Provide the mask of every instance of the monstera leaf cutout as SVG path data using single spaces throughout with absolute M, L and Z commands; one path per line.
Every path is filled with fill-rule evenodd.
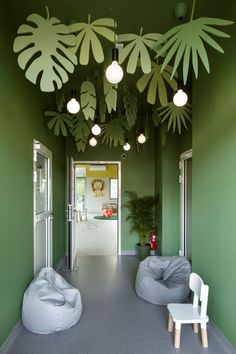
M 92 125 L 90 120 L 86 120 L 83 113 L 80 111 L 73 119 L 73 128 L 72 126 L 71 132 L 75 140 L 75 142 L 77 142 L 84 139 L 86 137 L 91 133 L 91 129 Z
M 103 135 L 102 142 L 103 144 L 104 142 L 107 146 L 109 143 L 110 147 L 113 146 L 117 148 L 118 144 L 123 145 L 124 143 L 124 132 L 126 132 L 129 128 L 127 122 L 126 117 L 117 117 L 119 118 L 114 118 L 110 120 L 110 122 L 101 125 L 102 130 L 101 135 L 102 137 Z
M 95 113 L 96 107 L 96 94 L 94 84 L 90 81 L 84 81 L 81 86 L 80 100 L 81 104 L 82 110 L 86 119 L 88 120 L 89 119 L 94 120 Z
M 88 19 L 88 23 L 77 23 L 70 25 L 70 29 L 72 33 L 77 33 L 77 42 L 74 48 L 72 49 L 75 54 L 80 46 L 79 63 L 82 65 L 87 65 L 89 61 L 90 53 L 90 48 L 91 48 L 94 58 L 97 63 L 102 63 L 104 60 L 104 54 L 102 46 L 99 40 L 97 34 L 107 39 L 108 41 L 113 42 L 117 35 L 109 28 L 115 28 L 116 24 L 113 18 L 101 18 L 96 20 L 91 23 L 90 15 L 89 13 Z
M 112 111 L 112 110 L 116 111 L 117 107 L 117 92 L 118 86 L 110 83 L 106 80 L 105 75 L 103 79 L 104 90 L 105 100 L 108 112 L 109 113 L 113 112 Z
M 125 111 L 125 115 L 127 119 L 129 126 L 131 127 L 135 124 L 137 117 L 138 108 L 137 103 L 137 99 L 135 95 L 133 94 L 131 86 L 127 83 L 125 83 L 124 86 L 124 92 L 125 94 L 123 98 L 124 105 Z
M 192 108 L 191 104 L 186 104 L 185 106 L 179 107 L 175 106 L 174 102 L 169 102 L 166 107 L 161 107 L 157 109 L 158 112 L 161 118 L 161 123 L 165 122 L 164 121 L 168 120 L 167 129 L 169 131 L 172 125 L 173 132 L 175 132 L 177 126 L 179 134 L 181 134 L 181 130 L 182 124 L 188 130 L 186 122 L 187 121 L 191 122 L 191 116 Z
M 166 81 L 170 87 L 175 91 L 177 91 L 177 83 L 174 77 L 171 81 L 172 66 L 167 65 L 163 71 L 160 63 L 159 65 L 158 62 L 152 62 L 152 68 L 150 74 L 145 74 L 138 80 L 137 85 L 138 89 L 142 94 L 148 85 L 147 102 L 153 105 L 156 101 L 157 91 L 158 93 L 159 99 L 162 106 L 167 106 L 168 101 L 167 89 L 165 83 Z
M 118 35 L 118 41 L 122 43 L 125 42 L 131 42 L 119 51 L 121 65 L 129 55 L 127 66 L 127 73 L 134 74 L 136 70 L 138 63 L 139 58 L 140 60 L 140 64 L 143 72 L 148 74 L 151 70 L 151 61 L 148 49 L 146 48 L 152 48 L 155 44 L 161 37 L 163 35 L 156 33 L 151 33 L 142 35 L 142 27 L 139 35 L 135 34 L 122 34 Z
M 166 52 L 167 53 L 162 66 L 163 71 L 174 56 L 175 56 L 172 74 L 172 78 L 175 73 L 180 63 L 181 59 L 183 59 L 183 81 L 186 83 L 188 75 L 190 63 L 190 57 L 192 54 L 192 64 L 196 79 L 198 76 L 198 58 L 199 56 L 207 72 L 210 72 L 209 62 L 204 43 L 206 43 L 216 50 L 222 53 L 224 52 L 222 48 L 219 45 L 209 34 L 219 37 L 229 38 L 229 35 L 211 26 L 224 26 L 234 24 L 230 21 L 216 18 L 200 18 L 193 20 L 193 16 L 195 4 L 195 0 L 193 2 L 191 18 L 189 22 L 180 25 L 173 28 L 163 35 L 161 39 L 157 43 L 158 46 L 162 45 L 161 49 L 157 51 L 159 56 Z
M 67 72 L 73 73 L 74 67 L 77 63 L 77 59 L 75 55 L 66 48 L 76 44 L 76 38 L 70 31 L 68 27 L 60 23 L 60 22 L 56 17 L 49 18 L 49 13 L 46 19 L 37 14 L 33 14 L 27 17 L 27 21 L 31 22 L 33 25 L 24 24 L 20 26 L 17 32 L 19 36 L 15 38 L 13 48 L 14 52 L 19 53 L 18 58 L 18 63 L 21 69 L 26 70 L 25 75 L 28 80 L 36 85 L 37 79 L 40 81 L 40 90 L 46 92 L 51 92 L 55 90 L 55 85 L 58 90 L 62 87 L 62 84 L 68 81 L 68 76 Z
M 73 125 L 72 118 L 69 114 L 53 111 L 47 111 L 44 113 L 46 117 L 54 117 L 49 121 L 48 126 L 49 130 L 54 129 L 54 134 L 58 136 L 60 133 L 64 136 L 67 136 L 67 128 L 71 128 Z

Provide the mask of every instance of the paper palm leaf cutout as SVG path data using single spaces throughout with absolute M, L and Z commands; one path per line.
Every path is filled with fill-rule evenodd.
M 123 43 L 124 42 L 131 42 L 119 51 L 119 56 L 120 60 L 118 61 L 122 64 L 129 55 L 127 66 L 127 72 L 131 74 L 135 73 L 138 63 L 138 59 L 140 59 L 140 64 L 143 72 L 148 74 L 151 70 L 151 61 L 148 49 L 146 48 L 152 48 L 161 37 L 163 35 L 156 33 L 150 33 L 142 36 L 142 27 L 139 35 L 135 34 L 122 34 L 118 35 L 118 41 Z
M 111 113 L 112 110 L 116 111 L 117 105 L 117 91 L 118 85 L 114 85 L 110 83 L 106 80 L 105 75 L 104 76 L 103 80 L 104 90 L 105 100 L 108 112 L 109 113 Z
M 102 143 L 104 143 L 108 145 L 116 147 L 119 145 L 117 144 L 123 145 L 124 143 L 124 132 L 128 130 L 128 126 L 127 121 L 125 117 L 119 117 L 117 118 L 111 119 L 111 121 L 102 125 L 101 126 L 102 129 L 101 136 L 103 136 Z
M 167 82 L 170 87 L 175 91 L 177 91 L 177 83 L 174 78 L 171 80 L 172 67 L 168 65 L 163 70 L 161 64 L 156 63 L 152 61 L 152 68 L 150 74 L 144 74 L 137 82 L 137 87 L 140 92 L 143 93 L 147 86 L 148 87 L 147 102 L 153 105 L 156 101 L 157 91 L 158 93 L 159 99 L 162 106 L 166 106 L 168 102 L 167 88 L 165 82 Z
M 124 86 L 124 92 L 125 94 L 123 98 L 124 105 L 125 111 L 125 115 L 127 119 L 129 126 L 131 127 L 135 124 L 137 117 L 138 108 L 137 103 L 137 99 L 135 95 L 134 95 L 130 86 L 128 83 L 125 83 Z
M 76 23 L 69 26 L 72 33 L 77 33 L 77 42 L 74 48 L 73 47 L 73 52 L 76 53 L 80 46 L 79 63 L 82 65 L 87 65 L 89 61 L 90 53 L 90 48 L 91 48 L 94 58 L 97 63 L 102 63 L 104 60 L 104 54 L 102 46 L 98 38 L 98 34 L 99 35 L 107 39 L 108 41 L 113 42 L 117 35 L 109 28 L 115 28 L 116 24 L 113 18 L 101 18 L 96 20 L 91 23 L 90 20 L 90 13 L 88 19 L 88 23 Z
M 181 134 L 181 130 L 182 124 L 188 130 L 186 122 L 187 121 L 191 122 L 191 116 L 192 108 L 191 104 L 186 104 L 185 106 L 179 107 L 175 106 L 173 102 L 169 102 L 166 107 L 161 107 L 157 109 L 158 112 L 161 118 L 161 123 L 165 122 L 164 121 L 168 120 L 167 129 L 167 131 L 169 131 L 172 125 L 173 132 L 175 132 L 177 126 L 179 134 Z
M 31 22 L 33 25 L 24 24 L 20 26 L 17 32 L 19 36 L 15 38 L 13 48 L 14 52 L 19 53 L 18 58 L 18 63 L 21 69 L 26 70 L 25 75 L 28 80 L 36 85 L 37 79 L 40 81 L 40 90 L 46 92 L 51 92 L 55 90 L 55 85 L 59 90 L 62 86 L 62 84 L 68 81 L 68 76 L 67 72 L 73 73 L 74 67 L 77 63 L 77 57 L 70 51 L 67 48 L 76 44 L 76 38 L 70 31 L 68 27 L 60 23 L 60 22 L 56 17 L 49 18 L 49 14 L 46 19 L 37 14 L 33 14 L 27 17 L 27 21 Z
M 222 48 L 219 45 L 210 35 L 227 38 L 231 36 L 211 26 L 225 26 L 234 23 L 231 21 L 215 18 L 205 18 L 200 18 L 193 20 L 192 19 L 186 23 L 173 28 L 163 35 L 161 39 L 157 42 L 158 46 L 163 45 L 161 49 L 159 50 L 157 55 L 160 56 L 165 52 L 167 53 L 162 66 L 162 70 L 164 70 L 173 57 L 174 59 L 174 64 L 171 78 L 175 73 L 180 63 L 181 59 L 183 59 L 183 81 L 186 83 L 188 75 L 191 57 L 192 57 L 192 64 L 196 79 L 198 76 L 198 58 L 199 56 L 207 72 L 210 72 L 209 62 L 205 47 L 204 42 L 212 47 L 216 50 L 222 53 L 224 52 Z
M 90 124 L 91 121 L 85 119 L 84 114 L 80 111 L 73 119 L 73 126 L 71 130 L 72 135 L 73 135 L 76 142 L 82 140 L 90 134 L 92 124 Z
M 64 136 L 67 136 L 67 128 L 71 128 L 73 125 L 72 118 L 69 114 L 53 111 L 47 111 L 44 113 L 46 117 L 54 117 L 49 121 L 48 126 L 49 130 L 54 129 L 54 134 L 58 136 L 60 133 Z
M 81 86 L 80 100 L 81 104 L 82 110 L 86 119 L 88 120 L 89 119 L 94 120 L 95 113 L 96 107 L 96 94 L 94 84 L 90 81 L 84 81 Z
M 88 136 L 84 137 L 76 142 L 76 145 L 78 152 L 84 152 L 86 148 L 88 137 L 86 137 Z

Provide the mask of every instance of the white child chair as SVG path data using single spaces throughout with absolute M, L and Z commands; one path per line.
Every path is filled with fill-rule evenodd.
M 169 312 L 168 331 L 171 332 L 173 331 L 173 323 L 175 323 L 175 335 L 174 344 L 175 348 L 180 348 L 181 326 L 183 324 L 193 324 L 194 333 L 198 333 L 198 324 L 201 323 L 201 330 L 202 346 L 207 349 L 208 345 L 207 328 L 207 323 L 209 319 L 207 315 L 207 311 L 208 297 L 209 287 L 203 281 L 200 276 L 195 273 L 191 273 L 189 281 L 189 286 L 194 294 L 193 299 L 193 303 L 180 303 L 182 304 L 173 303 L 166 305 Z

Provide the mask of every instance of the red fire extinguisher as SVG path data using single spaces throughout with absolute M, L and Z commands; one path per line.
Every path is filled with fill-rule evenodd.
M 157 244 L 156 235 L 154 231 L 153 231 L 151 232 L 150 233 L 150 238 L 151 250 L 156 250 L 157 246 Z

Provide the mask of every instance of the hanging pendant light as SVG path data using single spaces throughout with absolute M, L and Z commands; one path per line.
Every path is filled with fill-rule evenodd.
M 115 84 L 119 83 L 122 80 L 123 76 L 123 71 L 122 67 L 118 64 L 118 57 L 119 53 L 118 48 L 114 47 L 112 50 L 112 62 L 107 68 L 105 74 L 106 78 L 110 83 Z
M 80 105 L 76 98 L 76 92 L 77 91 L 73 90 L 71 92 L 71 98 L 69 102 L 67 104 L 67 110 L 70 112 L 68 113 L 74 114 L 78 113 L 80 109 Z
M 187 102 L 188 101 L 188 97 L 186 93 L 185 93 L 183 89 L 183 85 L 182 82 L 178 81 L 178 91 L 174 94 L 173 99 L 173 101 L 176 106 L 180 107 L 184 106 Z
M 98 124 L 98 120 L 99 119 L 95 118 L 94 123 L 95 123 L 92 128 L 91 131 L 93 135 L 98 136 L 101 132 L 101 128 Z
M 146 136 L 144 135 L 144 131 L 142 128 L 140 131 L 140 134 L 137 139 L 140 144 L 142 144 L 146 142 Z
M 129 151 L 131 147 L 129 143 L 128 142 L 128 138 L 126 138 L 125 143 L 123 146 L 123 148 L 125 151 Z
M 93 147 L 97 145 L 97 141 L 95 137 L 92 137 L 89 141 L 89 145 Z

